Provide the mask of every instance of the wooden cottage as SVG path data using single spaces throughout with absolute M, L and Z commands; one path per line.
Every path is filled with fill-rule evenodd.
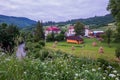
M 81 37 L 77 36 L 68 36 L 70 37 L 66 37 L 68 38 L 66 39 L 68 43 L 74 43 L 79 44 L 83 43 L 83 39 Z

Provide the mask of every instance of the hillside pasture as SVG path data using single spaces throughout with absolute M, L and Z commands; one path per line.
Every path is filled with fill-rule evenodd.
M 66 52 L 73 55 L 77 56 L 81 57 L 79 56 L 84 57 L 89 57 L 94 59 L 101 58 L 106 59 L 110 61 L 112 60 L 112 61 L 116 60 L 115 54 L 115 50 L 117 46 L 120 46 L 117 44 L 113 43 L 112 42 L 111 47 L 108 47 L 107 43 L 103 43 L 94 38 L 94 39 L 85 38 L 84 41 L 84 43 L 83 44 L 79 44 L 67 43 L 66 41 L 60 42 L 58 42 L 57 46 L 56 44 L 56 48 L 53 48 L 53 46 L 54 42 L 48 42 L 46 43 L 46 47 L 50 48 L 51 49 L 58 50 L 62 50 L 60 51 Z M 102 46 L 104 50 L 104 53 L 100 53 L 98 52 L 100 47 Z M 97 46 L 93 47 L 95 46 L 92 46 L 92 43 L 95 42 L 97 43 Z M 72 51 L 72 47 L 73 45 L 75 49 L 73 50 Z

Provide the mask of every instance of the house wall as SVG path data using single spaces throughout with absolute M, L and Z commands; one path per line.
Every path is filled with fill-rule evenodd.
M 69 29 L 67 33 L 66 32 L 66 36 L 74 36 L 75 34 L 74 29 Z
M 52 31 L 47 31 L 46 29 L 45 34 L 46 35 L 51 34 L 52 32 Z M 62 31 L 53 31 L 54 32 L 53 33 L 58 34 Z

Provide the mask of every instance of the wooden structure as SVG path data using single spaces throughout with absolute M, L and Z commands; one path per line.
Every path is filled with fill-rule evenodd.
M 83 39 L 81 37 L 77 36 L 71 36 L 67 37 L 67 42 L 70 43 L 74 43 L 79 44 L 83 43 Z

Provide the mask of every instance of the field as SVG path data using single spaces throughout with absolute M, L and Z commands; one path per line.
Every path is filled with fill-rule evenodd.
M 28 42 L 29 45 L 27 45 L 29 49 L 29 50 L 26 57 L 22 60 L 17 59 L 14 52 L 11 56 L 2 52 L 0 52 L 0 80 L 119 80 L 120 78 L 120 64 L 117 62 L 113 62 L 115 60 L 115 58 L 114 51 L 116 46 L 120 46 L 116 44 L 111 44 L 112 47 L 110 49 L 107 45 L 107 44 L 96 41 L 96 39 L 85 39 L 85 43 L 83 44 L 76 44 L 66 43 L 65 41 L 61 42 L 58 42 L 56 48 L 52 48 L 53 44 L 53 42 L 48 42 L 46 46 L 44 47 L 37 43 Z M 104 46 L 104 51 L 106 51 L 102 54 L 100 54 L 99 55 L 98 50 L 100 46 Z M 93 48 L 92 43 L 94 41 L 98 42 L 98 46 Z M 71 48 L 73 45 L 75 48 L 74 52 L 73 50 L 72 52 Z M 108 61 L 113 61 L 111 62 Z
M 116 59 L 115 54 L 115 50 L 117 46 L 120 46 L 117 44 L 111 43 L 111 47 L 108 47 L 108 44 L 100 42 L 99 41 L 95 39 L 90 39 L 86 38 L 85 37 L 84 42 L 83 44 L 79 44 L 67 43 L 66 41 L 60 42 L 59 41 L 56 47 L 57 48 L 54 48 L 52 47 L 54 42 L 47 42 L 47 47 L 52 49 L 59 50 L 64 51 L 62 52 L 67 52 L 67 53 L 75 55 L 81 57 L 79 56 L 84 57 L 90 57 L 94 59 L 101 58 L 106 59 L 110 61 L 115 61 Z M 102 54 L 101 55 L 98 51 L 101 46 L 104 48 L 104 53 Z M 98 43 L 96 44 L 99 45 L 95 47 L 93 46 L 92 45 L 92 44 L 94 41 Z M 76 47 L 75 48 L 75 50 L 72 50 L 72 46 Z

